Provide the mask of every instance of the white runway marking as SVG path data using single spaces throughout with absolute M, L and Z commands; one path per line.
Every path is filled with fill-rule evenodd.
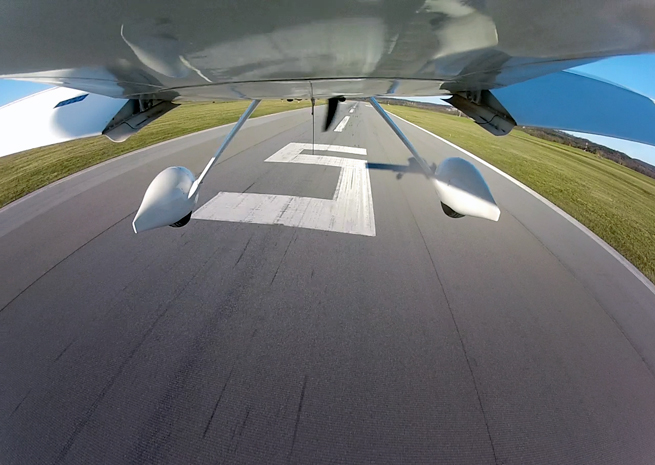
M 312 144 L 290 143 L 267 159 L 266 162 L 309 164 L 340 167 L 341 171 L 333 199 L 324 199 L 278 195 L 221 192 L 194 213 L 194 219 L 264 224 L 280 224 L 288 226 L 370 236 L 376 236 L 374 214 L 370 179 L 365 160 L 349 158 L 305 154 L 301 153 L 312 148 Z M 313 147 L 319 151 L 356 154 L 362 156 L 366 156 L 366 149 L 362 148 L 317 144 Z
M 345 116 L 343 119 L 334 130 L 334 132 L 342 132 L 348 122 L 350 118 L 350 116 Z
M 354 106 L 353 108 L 349 109 L 351 110 L 348 112 L 352 114 L 355 110 Z

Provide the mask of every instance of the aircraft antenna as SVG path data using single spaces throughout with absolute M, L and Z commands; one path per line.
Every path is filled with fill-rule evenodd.
M 311 104 L 312 124 L 312 155 L 314 155 L 315 135 L 315 99 L 313 96 L 311 99 Z

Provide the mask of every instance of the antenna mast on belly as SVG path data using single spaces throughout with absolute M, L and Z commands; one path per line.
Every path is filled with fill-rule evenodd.
M 311 99 L 311 105 L 312 125 L 312 155 L 314 154 L 315 136 L 315 99 L 313 96 Z

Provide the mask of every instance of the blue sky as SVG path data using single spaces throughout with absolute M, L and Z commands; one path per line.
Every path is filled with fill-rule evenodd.
M 627 56 L 608 59 L 577 68 L 590 75 L 595 76 L 614 82 L 651 98 L 655 100 L 655 55 L 642 55 L 638 56 Z M 651 164 L 655 165 L 655 147 L 649 145 L 601 136 L 572 133 L 623 152 L 634 158 L 638 158 Z
M 48 88 L 50 86 L 23 81 L 5 80 L 0 80 L 0 106 L 2 106 L 13 101 Z
M 575 68 L 585 74 L 598 77 L 618 84 L 649 97 L 655 100 L 655 55 L 625 56 L 606 59 L 587 65 Z M 569 133 L 582 137 L 623 152 L 632 157 L 640 159 L 649 163 L 655 165 L 655 147 L 649 145 L 602 136 L 571 132 Z M 441 103 L 441 99 L 434 97 L 417 98 L 413 100 Z
M 587 74 L 611 81 L 655 99 L 655 55 L 641 55 L 611 58 L 577 68 L 579 70 Z M 634 158 L 638 158 L 655 165 L 655 147 L 638 143 L 600 136 L 574 133 L 578 135 L 623 152 Z M 4 105 L 18 99 L 47 88 L 48 86 L 20 81 L 0 80 L 0 106 Z M 416 99 L 417 100 L 440 101 L 436 98 Z

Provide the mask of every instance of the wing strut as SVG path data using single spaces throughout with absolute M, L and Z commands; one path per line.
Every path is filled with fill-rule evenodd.
M 432 168 L 423 157 L 421 157 L 412 144 L 373 96 L 369 98 L 371 104 L 389 126 L 401 140 L 408 149 L 427 177 L 432 180 L 441 202 L 444 213 L 451 218 L 460 218 L 464 216 L 470 216 L 498 221 L 500 212 L 486 183 L 478 169 L 471 163 L 463 158 L 453 157 L 443 160 L 436 169 Z
M 136 233 L 165 226 L 182 227 L 188 223 L 198 199 L 199 188 L 207 174 L 228 146 L 234 137 L 259 104 L 261 100 L 253 100 L 229 133 L 217 151 L 207 164 L 196 180 L 191 171 L 184 167 L 177 166 L 167 168 L 156 176 L 147 189 L 139 209 L 133 221 L 133 228 Z

